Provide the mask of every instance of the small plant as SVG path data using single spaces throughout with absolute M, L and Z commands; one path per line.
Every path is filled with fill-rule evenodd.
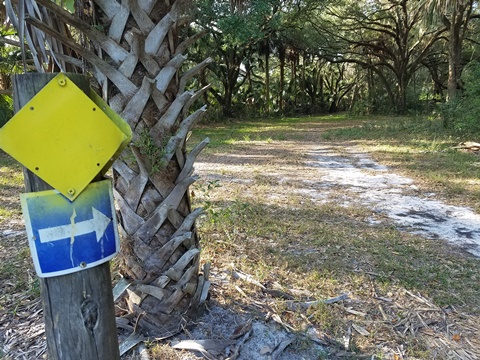
M 320 302 L 312 306 L 308 309 L 307 314 L 309 320 L 321 326 L 326 329 L 332 328 L 334 324 L 335 318 L 334 314 L 332 313 L 330 308 L 325 304 Z
M 220 180 L 216 179 L 214 180 L 210 180 L 204 183 L 198 183 L 194 186 L 194 190 L 191 194 L 193 198 L 199 196 L 202 200 L 202 207 L 209 217 L 211 222 L 216 222 L 218 215 L 213 202 L 211 199 L 212 192 L 214 189 L 222 187 Z
M 478 78 L 480 74 L 480 63 L 475 61 L 470 63 L 463 73 L 462 79 L 464 83 L 464 93 L 458 98 L 441 105 L 440 107 L 440 111 L 445 128 L 454 130 L 462 134 L 471 134 L 477 136 L 480 126 L 478 115 L 480 108 L 480 86 L 478 82 Z
M 149 134 L 148 130 L 145 129 L 141 132 L 139 140 L 135 141 L 135 146 L 138 147 L 142 155 L 146 155 L 150 163 L 150 175 L 158 172 L 166 166 L 164 157 L 166 154 L 165 146 L 167 141 L 166 139 L 160 148 L 157 146 Z

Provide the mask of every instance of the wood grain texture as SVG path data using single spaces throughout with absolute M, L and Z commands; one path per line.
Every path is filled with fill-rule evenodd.
M 42 301 L 44 313 L 49 360 L 116 360 L 120 359 L 116 329 L 109 261 L 101 265 L 68 275 L 40 279 Z M 47 74 L 33 73 L 13 76 L 13 80 L 15 113 L 20 109 L 57 74 Z M 28 170 L 24 168 L 24 179 L 26 192 L 33 192 L 51 189 L 52 187 Z M 84 91 L 88 91 L 89 83 L 88 78 L 82 75 L 68 74 L 69 78 Z

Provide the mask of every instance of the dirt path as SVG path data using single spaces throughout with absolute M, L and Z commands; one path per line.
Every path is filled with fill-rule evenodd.
M 316 169 L 318 174 L 318 181 L 306 183 L 307 188 L 299 190 L 313 201 L 322 203 L 335 201 L 346 207 L 356 204 L 370 208 L 380 216 L 385 216 L 392 220 L 400 230 L 406 231 L 432 239 L 441 239 L 462 247 L 476 256 L 480 256 L 480 216 L 468 208 L 449 205 L 436 199 L 436 193 L 421 193 L 412 179 L 395 174 L 387 167 L 373 161 L 369 155 L 356 146 L 350 147 L 328 145 L 319 147 L 308 153 L 312 160 L 307 165 Z M 377 223 L 378 219 L 372 218 L 372 224 Z
M 215 154 L 199 160 L 196 166 L 196 172 L 206 181 L 219 180 L 227 190 L 234 183 L 246 197 L 252 190 L 252 185 L 262 177 L 264 182 L 271 185 L 270 191 L 263 201 L 267 203 L 278 204 L 292 192 L 301 196 L 305 202 L 310 201 L 316 204 L 334 203 L 336 205 L 369 209 L 372 214 L 368 222 L 373 226 L 380 224 L 391 224 L 400 230 L 423 236 L 425 238 L 449 242 L 468 251 L 476 256 L 480 256 L 480 216 L 467 208 L 449 205 L 437 199 L 437 194 L 421 192 L 414 180 L 394 173 L 390 168 L 374 161 L 370 155 L 357 146 L 327 143 L 320 145 L 309 142 L 287 142 L 275 143 L 253 142 L 246 145 L 241 152 L 225 154 Z M 289 334 L 277 324 L 258 322 L 263 327 L 263 331 L 251 333 L 240 353 L 239 360 L 257 359 L 262 360 L 270 359 L 271 353 L 259 354 L 259 349 L 275 349 Z M 473 359 L 480 358 L 480 352 L 466 352 L 461 355 L 463 350 L 460 346 L 449 341 L 448 336 L 440 338 L 438 348 L 445 347 L 438 353 L 453 359 Z M 308 352 L 286 350 L 277 358 L 283 360 L 308 359 L 316 359 L 314 353 L 322 347 L 318 346 Z M 384 347 L 382 352 L 385 359 L 403 359 L 402 350 Z M 221 336 L 230 330 L 224 327 L 214 336 Z M 214 318 L 210 318 L 209 326 L 219 327 Z M 262 336 L 267 328 L 270 335 L 269 339 Z M 217 306 L 212 312 L 223 312 Z M 240 317 L 241 322 L 247 320 Z
M 388 219 L 400 230 L 420 235 L 430 239 L 437 239 L 450 242 L 465 249 L 476 256 L 480 256 L 480 216 L 468 208 L 450 205 L 437 199 L 437 194 L 421 192 L 413 179 L 396 174 L 388 167 L 376 162 L 358 146 L 335 144 L 316 145 L 300 143 L 280 144 L 273 144 L 254 146 L 241 155 L 237 154 L 227 154 L 223 157 L 218 156 L 205 162 L 199 161 L 195 168 L 203 179 L 219 179 L 227 184 L 233 182 L 253 183 L 253 178 L 263 172 L 262 176 L 273 178 L 278 185 L 272 187 L 270 197 L 275 198 L 286 196 L 285 191 L 292 191 L 315 203 L 335 203 L 345 207 L 357 206 L 371 209 L 376 215 L 371 218 L 372 225 Z M 296 184 L 287 188 L 282 184 Z M 228 174 L 219 176 L 222 172 Z
M 198 160 L 195 171 L 205 180 L 221 180 L 228 189 L 228 182 L 244 184 L 244 191 L 248 192 L 254 177 L 264 177 L 271 189 L 264 202 L 277 201 L 292 192 L 301 195 L 304 200 L 320 204 L 332 202 L 345 207 L 359 206 L 371 209 L 373 214 L 369 220 L 372 225 L 387 222 L 394 224 L 401 230 L 461 246 L 476 256 L 480 256 L 480 216 L 467 208 L 452 206 L 437 200 L 435 193 L 421 193 L 412 179 L 395 174 L 391 169 L 376 162 L 358 147 L 339 144 L 323 144 L 290 142 L 274 143 L 247 143 L 243 153 L 215 154 Z M 322 350 L 322 345 L 313 342 L 308 349 L 297 348 L 293 351 L 288 346 L 295 340 L 279 320 L 256 319 L 238 341 L 242 341 L 237 360 L 265 360 L 274 358 L 280 360 L 317 359 Z M 38 348 L 34 353 L 43 355 L 45 351 L 41 326 L 41 312 L 37 300 L 25 305 L 25 318 L 16 318 L 3 323 L 3 340 L 10 340 L 8 349 L 3 346 L 3 352 L 12 348 L 11 359 L 35 359 L 28 354 L 28 349 L 12 339 L 22 337 L 22 342 Z M 174 340 L 194 339 L 198 340 L 226 338 L 238 325 L 246 325 L 249 320 L 248 314 L 237 313 L 212 302 L 208 310 L 192 332 L 179 337 Z M 14 228 L 0 228 L 0 241 L 10 241 L 23 236 L 16 225 Z M 401 359 L 401 350 L 384 348 L 385 359 Z M 213 282 L 229 281 L 229 275 L 213 270 Z M 198 359 L 191 352 L 178 354 L 179 359 Z M 216 358 L 224 358 L 221 352 L 232 351 L 228 346 L 219 352 Z M 26 313 L 30 309 L 36 310 L 35 317 Z M 35 332 L 28 331 L 34 328 Z

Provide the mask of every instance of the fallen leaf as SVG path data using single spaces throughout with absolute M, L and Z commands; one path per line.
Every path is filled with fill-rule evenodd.
M 455 334 L 452 336 L 452 340 L 456 341 L 460 341 L 461 339 L 461 338 L 460 334 Z
M 354 324 L 352 324 L 352 327 L 360 334 L 364 336 L 369 336 L 370 334 L 366 329 L 358 325 Z
M 252 327 L 252 322 L 250 318 L 246 323 L 240 324 L 234 331 L 231 337 L 232 339 L 236 339 L 246 334 Z

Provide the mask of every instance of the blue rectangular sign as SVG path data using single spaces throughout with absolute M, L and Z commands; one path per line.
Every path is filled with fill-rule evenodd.
M 98 182 L 92 183 L 72 202 L 55 190 L 21 194 L 21 203 L 32 256 L 37 274 L 41 277 L 59 276 L 95 266 L 107 261 L 114 257 L 119 250 L 119 240 L 113 198 L 112 184 L 110 180 L 105 180 Z

